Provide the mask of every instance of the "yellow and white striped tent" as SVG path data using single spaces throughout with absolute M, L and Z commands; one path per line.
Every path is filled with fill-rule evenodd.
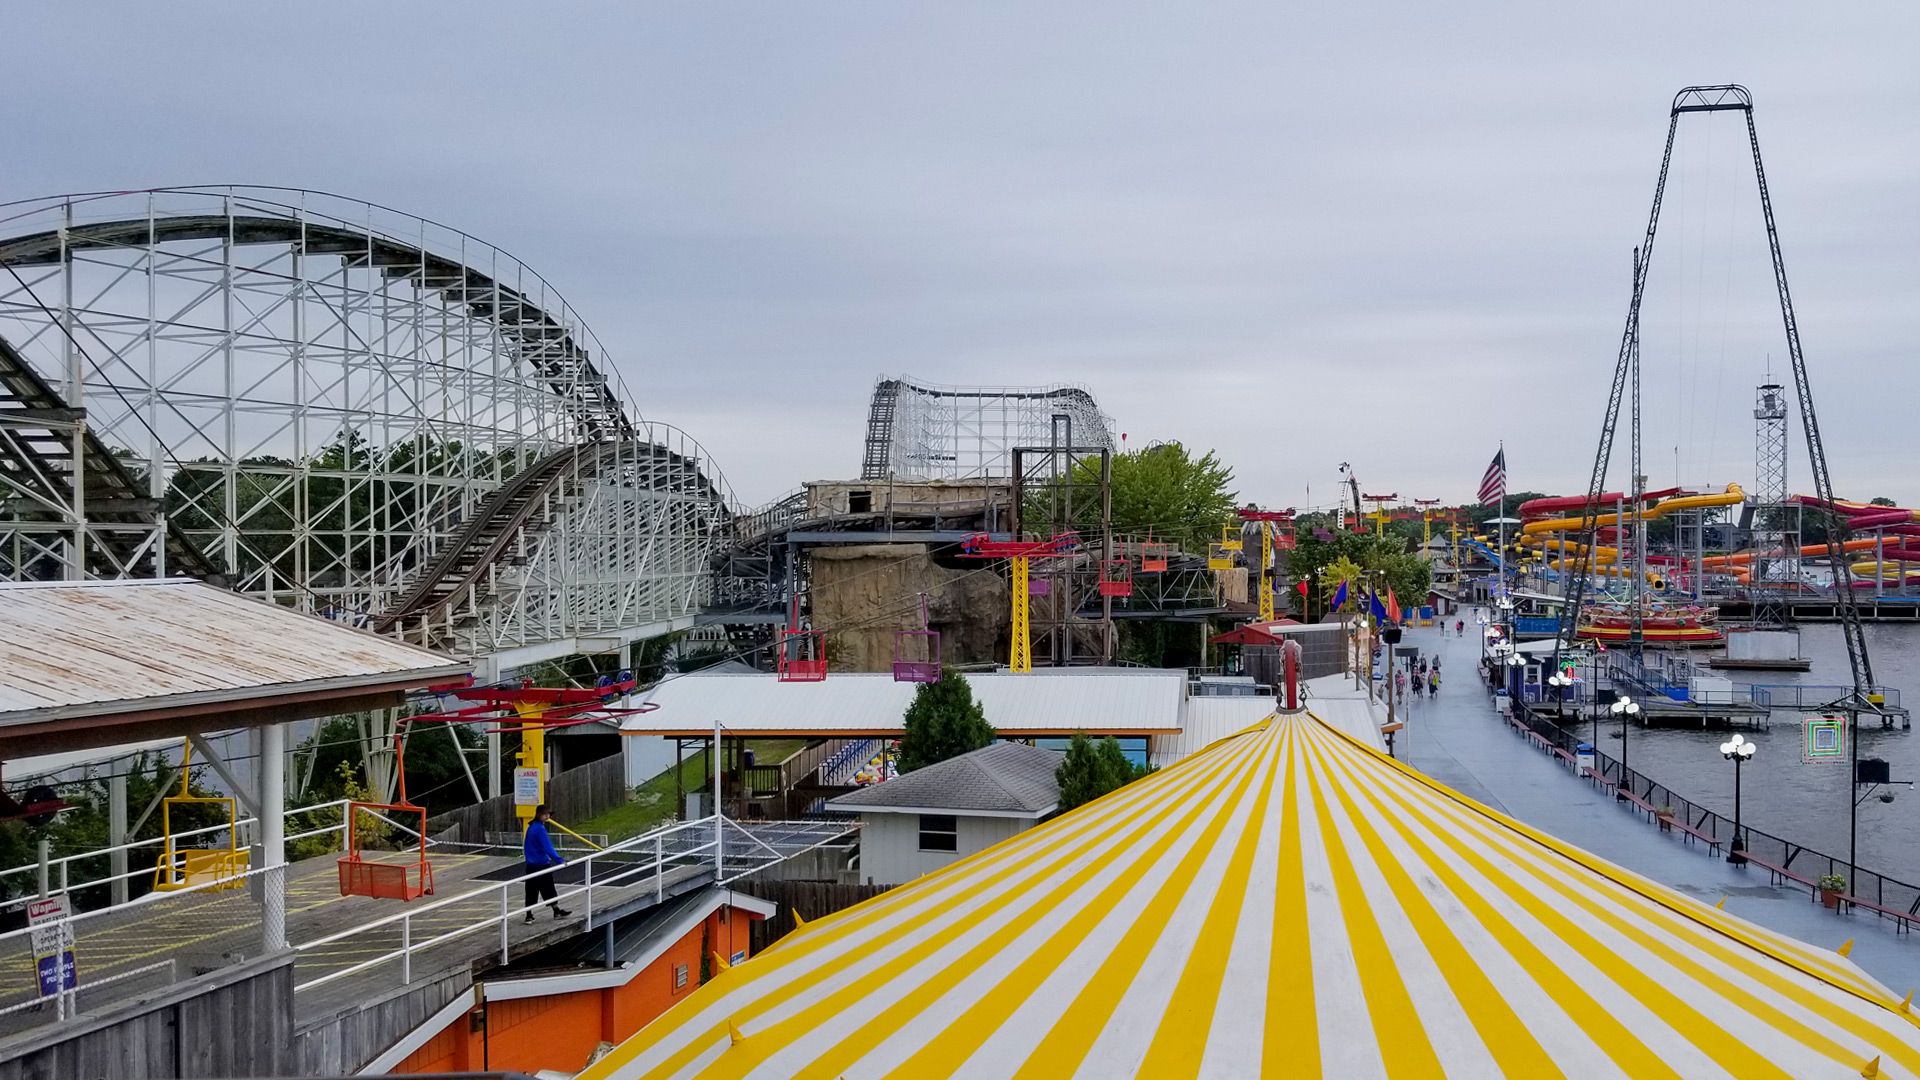
M 953 866 L 808 926 L 711 982 L 582 1074 L 582 1080 L 696 1077 L 928 1078 L 1299 1077 L 1612 1077 L 1829 1078 L 1920 1076 L 1920 1032 L 1906 1005 L 1846 959 L 1778 935 L 1630 873 L 1480 806 L 1306 715 L 1276 717 L 1135 784 Z

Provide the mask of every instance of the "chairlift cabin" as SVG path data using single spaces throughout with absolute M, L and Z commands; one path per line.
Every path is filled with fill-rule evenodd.
M 1210 543 L 1207 566 L 1211 570 L 1231 570 L 1235 564 L 1233 550 L 1220 543 Z
M 250 851 L 239 846 L 237 837 L 238 815 L 236 801 L 233 797 L 192 795 L 189 788 L 191 747 L 190 740 L 183 751 L 180 792 L 162 799 L 161 812 L 162 852 L 156 862 L 153 890 L 161 892 L 179 890 L 209 884 L 216 890 L 239 888 L 242 876 L 249 867 Z M 197 804 L 223 805 L 226 813 L 226 847 L 184 848 L 177 846 L 171 815 L 176 808 L 182 809 Z
M 790 627 L 781 629 L 777 649 L 777 680 L 783 682 L 804 682 L 823 681 L 827 676 L 827 664 L 824 631 Z
M 1241 524 L 1236 521 L 1222 525 L 1222 537 L 1218 546 L 1228 551 L 1239 551 L 1243 549 L 1243 532 Z
M 1104 560 L 1101 565 L 1101 575 L 1098 591 L 1101 596 L 1110 597 L 1124 597 L 1131 596 L 1133 591 L 1132 576 L 1132 566 L 1130 560 L 1122 558 L 1111 560 Z
M 346 809 L 347 854 L 337 861 L 339 893 L 343 896 L 360 896 L 407 901 L 434 892 L 432 865 L 427 855 L 426 808 L 411 803 L 407 797 L 404 764 L 404 737 L 396 731 L 396 773 L 399 784 L 399 801 L 392 803 L 350 802 Z M 381 824 L 414 834 L 417 844 L 410 849 L 395 851 L 368 850 L 363 844 L 382 834 Z
M 1146 541 L 1140 545 L 1140 573 L 1162 573 L 1168 569 L 1168 559 L 1169 545 L 1163 542 Z
M 925 595 L 920 596 L 920 625 L 918 630 L 896 630 L 894 644 L 893 677 L 895 682 L 930 683 L 939 681 L 941 674 L 941 633 L 930 628 Z

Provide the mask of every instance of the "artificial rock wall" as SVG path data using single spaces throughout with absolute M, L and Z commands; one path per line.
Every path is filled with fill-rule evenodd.
M 1008 588 L 995 563 L 983 559 L 976 568 L 950 569 L 933 562 L 926 544 L 872 544 L 813 548 L 809 553 L 811 609 L 814 625 L 828 630 L 827 652 L 831 671 L 878 672 L 891 671 L 895 631 L 919 628 L 919 594 L 926 593 L 930 628 L 940 631 L 946 664 L 1005 661 L 1010 621 Z

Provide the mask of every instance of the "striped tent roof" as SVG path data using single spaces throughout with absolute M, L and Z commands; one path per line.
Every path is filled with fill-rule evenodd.
M 1879 1058 L 1878 1076 L 1920 1076 L 1920 1031 L 1902 1003 L 1847 960 L 1770 932 L 1607 863 L 1476 804 L 1310 717 L 1280 716 L 983 853 L 806 927 L 714 980 L 582 1074 L 583 1080 L 683 1077 L 1162 1077 L 1323 1076 L 1844 1078 Z

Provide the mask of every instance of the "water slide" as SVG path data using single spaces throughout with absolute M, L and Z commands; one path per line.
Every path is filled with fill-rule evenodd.
M 1729 484 L 1724 492 L 1716 494 L 1680 495 L 1664 498 L 1642 509 L 1597 515 L 1590 519 L 1583 517 L 1541 518 L 1522 524 L 1522 536 L 1583 531 L 1590 526 L 1619 526 L 1623 521 L 1652 520 L 1676 511 L 1735 505 L 1745 502 L 1744 490 L 1737 484 Z M 1524 520 L 1528 505 L 1544 511 L 1538 504 L 1567 501 L 1566 500 L 1533 500 L 1521 507 Z M 1680 490 L 1669 488 L 1667 492 L 1649 492 L 1645 497 L 1649 499 Z M 1577 497 L 1573 509 L 1584 509 L 1587 500 Z

